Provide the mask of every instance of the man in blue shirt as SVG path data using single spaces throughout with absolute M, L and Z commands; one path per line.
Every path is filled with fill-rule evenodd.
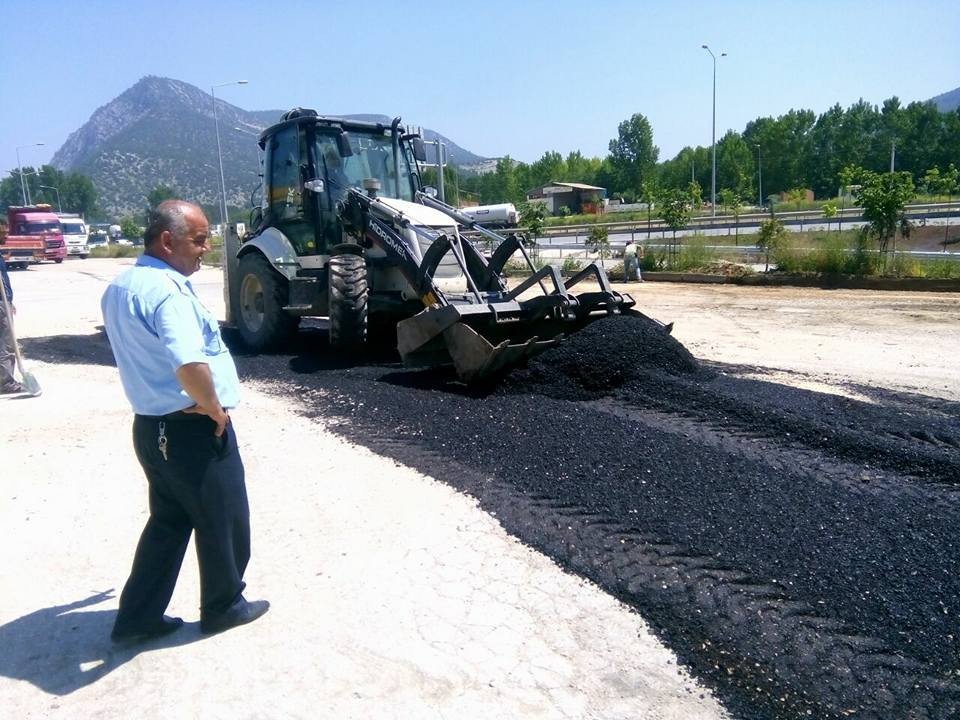
M 0 395 L 20 393 L 24 391 L 24 387 L 14 378 L 15 356 L 12 329 L 13 316 L 16 312 L 13 303 L 13 294 L 6 264 L 2 256 L 0 256 L 0 280 L 2 280 L 2 290 L 7 300 L 6 304 L 0 302 Z M 9 315 L 5 310 L 9 307 Z
M 255 620 L 268 610 L 268 601 L 245 601 L 243 576 L 250 556 L 249 515 L 243 467 L 228 411 L 239 402 L 239 383 L 234 362 L 223 342 L 217 321 L 197 298 L 189 278 L 198 268 L 208 245 L 208 222 L 199 206 L 180 200 L 169 200 L 152 212 L 144 238 L 144 255 L 108 287 L 101 301 L 105 325 L 127 397 L 134 410 L 133 436 L 135 452 L 148 480 L 150 516 L 140 538 L 130 576 L 125 585 L 111 638 L 118 642 L 140 641 L 174 632 L 183 620 L 163 615 L 173 592 L 191 532 L 195 533 L 201 583 L 201 632 L 219 632 Z

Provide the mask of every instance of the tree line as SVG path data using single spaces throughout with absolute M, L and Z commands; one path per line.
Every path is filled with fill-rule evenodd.
M 861 99 L 845 110 L 838 103 L 819 116 L 811 110 L 792 110 L 778 117 L 762 117 L 748 123 L 742 132 L 730 130 L 717 141 L 717 195 L 725 191 L 745 202 L 758 203 L 762 185 L 763 198 L 807 187 L 820 199 L 837 196 L 840 172 L 846 167 L 860 167 L 873 172 L 888 171 L 893 153 L 896 170 L 909 173 L 918 187 L 933 195 L 939 190 L 925 185 L 932 172 L 943 178 L 960 158 L 960 109 L 941 113 L 933 103 L 913 102 L 904 107 L 895 96 L 878 107 Z M 606 188 L 608 196 L 621 197 L 627 202 L 642 201 L 675 189 L 694 195 L 711 186 L 712 147 L 685 147 L 672 159 L 661 162 L 650 124 L 645 116 L 639 113 L 620 123 L 616 137 L 609 141 L 609 154 L 602 158 L 586 158 L 578 151 L 564 156 L 554 151 L 546 152 L 538 161 L 528 164 L 505 157 L 499 160 L 494 173 L 448 180 L 447 186 L 472 193 L 481 204 L 523 201 L 528 190 L 553 181 L 580 182 Z
M 79 173 L 65 173 L 50 165 L 44 165 L 38 168 L 27 166 L 23 168 L 23 185 L 21 185 L 20 169 L 11 170 L 8 176 L 0 181 L 0 210 L 5 214 L 6 208 L 12 205 L 22 205 L 25 191 L 33 204 L 47 203 L 56 211 L 81 214 L 89 220 L 91 215 L 96 214 L 97 202 L 97 191 L 91 179 Z

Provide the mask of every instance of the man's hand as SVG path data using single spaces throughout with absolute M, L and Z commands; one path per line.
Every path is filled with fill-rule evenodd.
M 221 437 L 230 417 L 221 405 L 217 396 L 209 364 L 196 362 L 183 365 L 176 372 L 178 381 L 196 405 L 183 411 L 189 413 L 204 414 L 212 419 L 216 424 L 215 437 Z
M 213 413 L 204 410 L 200 405 L 195 405 L 181 411 L 190 414 L 205 414 L 218 424 L 214 434 L 217 437 L 221 437 L 227 424 L 230 420 L 229 414 L 223 408 L 219 408 L 217 412 Z

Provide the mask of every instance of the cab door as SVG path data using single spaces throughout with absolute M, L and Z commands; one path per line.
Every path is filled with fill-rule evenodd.
M 276 131 L 267 146 L 268 195 L 266 199 L 269 224 L 280 230 L 293 245 L 298 256 L 317 254 L 323 252 L 322 244 L 318 242 L 319 217 L 315 193 L 305 191 L 304 182 L 310 179 L 310 161 L 306 128 L 295 123 Z

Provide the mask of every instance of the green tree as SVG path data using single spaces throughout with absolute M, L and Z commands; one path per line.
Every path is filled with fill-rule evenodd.
M 691 198 L 681 190 L 668 190 L 660 197 L 660 214 L 666 224 L 672 231 L 672 241 L 669 251 L 671 265 L 676 263 L 678 254 L 677 237 L 677 231 L 683 229 L 688 225 L 691 214 Z
M 605 268 L 605 260 L 610 254 L 610 245 L 607 227 L 598 225 L 594 225 L 590 231 L 586 241 L 587 247 L 593 252 L 597 253 L 601 260 L 601 266 Z
M 158 184 L 147 194 L 147 210 L 151 211 L 158 207 L 164 201 L 178 198 L 178 193 L 173 187 L 163 184 Z
M 686 192 L 690 203 L 693 209 L 700 210 L 703 204 L 702 191 L 700 184 L 697 181 L 693 180 L 686 185 Z
M 644 181 L 654 174 L 659 155 L 659 149 L 654 145 L 651 125 L 644 115 L 637 113 L 618 125 L 618 137 L 609 141 L 610 158 L 620 180 L 620 190 L 629 190 L 635 193 L 640 192 Z
M 939 196 L 939 192 L 941 187 L 941 177 L 939 167 L 935 166 L 926 171 L 922 181 L 922 186 L 925 194 L 932 195 L 935 199 Z
M 825 203 L 822 207 L 822 212 L 827 222 L 827 230 L 829 233 L 830 225 L 830 221 L 834 218 L 838 216 L 838 206 L 834 203 Z
M 947 202 L 950 203 L 952 199 L 952 195 L 960 190 L 960 172 L 953 163 L 950 163 L 946 172 L 943 173 L 939 179 L 938 186 L 938 190 L 942 193 L 947 195 Z M 948 241 L 950 224 L 948 215 L 945 225 L 944 240 L 943 247 L 945 253 Z
M 739 219 L 743 209 L 741 197 L 735 191 L 725 188 L 719 192 L 722 207 L 724 207 L 728 213 L 734 216 L 735 224 L 734 228 L 735 232 L 735 245 L 738 245 L 739 229 Z
M 546 212 L 546 207 L 544 203 L 536 201 L 524 201 L 517 206 L 520 217 L 520 223 L 527 231 L 525 239 L 527 246 L 531 248 L 532 253 L 535 257 L 539 257 L 537 239 L 542 235 L 545 224 Z
M 24 183 L 34 203 L 45 202 L 64 212 L 76 213 L 86 216 L 96 212 L 97 193 L 91 179 L 78 173 L 66 174 L 51 165 L 43 165 L 39 169 L 28 166 L 24 168 Z M 23 201 L 19 170 L 12 170 L 8 177 L 0 181 L 0 209 L 4 210 L 11 205 L 20 205 Z
M 771 218 L 762 222 L 757 236 L 756 245 L 765 254 L 765 272 L 769 272 L 769 266 L 771 253 L 781 247 L 785 240 L 787 232 L 782 222 L 775 218 Z
M 889 241 L 893 238 L 906 205 L 914 196 L 914 186 L 911 174 L 905 171 L 879 174 L 864 170 L 861 176 L 861 187 L 854 192 L 855 201 L 862 207 L 863 215 L 868 224 L 870 234 L 877 239 L 879 251 L 885 262 Z
M 129 239 L 139 239 L 142 235 L 142 230 L 136 219 L 132 216 L 125 216 L 120 220 L 121 233 L 122 237 Z
M 838 174 L 838 178 L 840 185 L 839 191 L 841 204 L 840 213 L 838 217 L 838 232 L 842 232 L 842 217 L 845 206 L 846 198 L 851 186 L 862 171 L 859 166 L 847 165 Z

